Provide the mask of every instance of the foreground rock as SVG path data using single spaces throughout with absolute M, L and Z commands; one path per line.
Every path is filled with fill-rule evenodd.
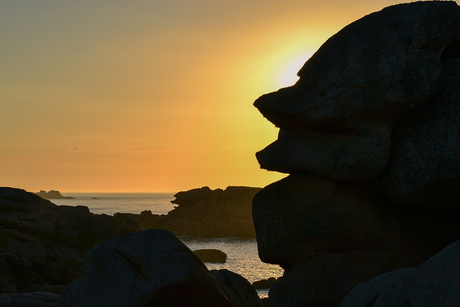
M 350 292 L 341 303 L 340 307 L 375 307 L 380 306 L 391 307 L 406 306 L 417 307 L 428 306 L 432 307 L 443 306 L 458 306 L 460 299 L 460 294 L 458 290 L 460 286 L 460 282 L 458 278 L 460 271 L 460 241 L 457 241 L 435 255 L 417 269 L 413 268 L 408 268 L 390 272 L 376 277 L 366 282 L 359 285 Z
M 212 274 L 195 254 L 171 233 L 165 230 L 152 229 L 132 234 L 128 234 L 111 238 L 102 242 L 90 250 L 85 257 L 84 271 L 85 276 L 75 281 L 64 290 L 59 300 L 58 306 L 99 306 L 211 306 L 262 306 L 255 291 L 246 280 L 250 287 L 240 286 L 245 283 L 243 278 L 233 273 L 223 270 Z
M 230 186 L 224 190 L 220 189 L 212 190 L 208 187 L 204 187 L 187 191 L 177 193 L 172 203 L 179 205 L 166 215 L 155 215 L 148 211 L 143 211 L 140 215 L 132 214 L 122 214 L 118 213 L 114 216 L 126 216 L 137 221 L 141 229 L 166 229 L 178 236 L 188 236 L 206 238 L 228 237 L 255 238 L 255 232 L 252 220 L 252 200 L 254 196 L 261 189 L 250 187 L 234 187 Z
M 460 163 L 460 9 L 455 2 L 424 1 L 392 6 L 364 17 L 346 27 L 328 40 L 305 64 L 298 74 L 300 78 L 296 85 L 260 97 L 254 104 L 264 116 L 280 128 L 279 139 L 256 155 L 262 168 L 291 174 L 289 176 L 262 189 L 253 199 L 253 215 L 260 257 L 264 262 L 280 264 L 286 273 L 269 288 L 270 306 L 307 306 L 336 307 L 354 286 L 383 273 L 408 267 L 418 267 L 437 252 L 460 238 Z M 443 280 L 432 274 L 416 296 L 428 302 L 440 293 L 446 296 L 447 306 L 460 306 L 460 297 L 434 289 L 444 287 Z M 403 288 L 395 283 L 394 291 L 378 303 L 372 299 L 362 306 L 408 306 L 403 299 Z M 445 258 L 439 267 L 456 273 L 455 262 Z M 439 301 L 424 304 L 411 299 L 410 306 L 438 306 Z M 414 276 L 422 272 L 423 264 Z
M 460 198 L 460 160 L 458 156 L 460 149 L 460 91 L 460 59 L 443 61 L 441 78 L 443 86 L 424 107 L 416 110 L 400 121 L 393 131 L 393 137 L 391 157 L 388 168 L 379 183 L 380 188 L 388 199 L 402 206 L 423 207 L 432 211 L 450 213 L 460 213 L 460 208 L 458 202 Z
M 256 290 L 259 289 L 269 289 L 278 278 L 272 277 L 270 277 L 270 278 L 253 282 L 252 285 Z
M 83 275 L 82 267 L 84 254 L 93 246 L 103 240 L 113 236 L 139 230 L 137 223 L 127 217 L 116 217 L 91 214 L 88 208 L 83 206 L 58 206 L 34 194 L 23 190 L 4 187 L 0 189 L 0 272 L 2 272 L 0 283 L 0 292 L 5 293 L 47 291 L 55 292 L 79 277 Z
M 24 293 L 4 294 L 0 296 L 0 306 L 5 307 L 53 307 L 57 306 L 57 302 L 59 298 L 59 295 L 50 292 L 40 291 L 41 292 Z
M 219 250 L 215 249 L 203 249 L 199 250 L 194 250 L 193 253 L 198 256 L 198 257 L 202 262 L 217 263 L 225 263 L 227 259 L 227 254 Z

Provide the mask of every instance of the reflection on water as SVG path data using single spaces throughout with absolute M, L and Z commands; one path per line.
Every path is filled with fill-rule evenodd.
M 190 239 L 182 238 L 183 242 L 192 250 L 203 249 L 219 249 L 227 254 L 227 262 L 222 264 L 220 263 L 205 263 L 209 270 L 227 269 L 244 277 L 251 283 L 259 280 L 282 276 L 284 270 L 277 265 L 275 265 L 264 263 L 259 259 L 257 249 L 257 244 L 255 239 L 251 240 L 245 240 L 230 238 L 202 239 Z M 259 297 L 268 297 L 268 290 L 258 290 Z

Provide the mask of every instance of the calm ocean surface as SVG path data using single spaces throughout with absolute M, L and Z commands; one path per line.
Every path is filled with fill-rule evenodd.
M 166 214 L 175 207 L 170 201 L 174 199 L 174 193 L 69 193 L 62 193 L 63 195 L 75 197 L 77 199 L 55 199 L 50 201 L 58 205 L 72 205 L 70 206 L 82 205 L 87 206 L 91 212 L 98 214 L 105 214 L 112 215 L 117 212 L 128 213 L 139 213 L 145 210 L 150 210 L 154 214 Z M 197 240 L 183 239 L 183 241 L 191 250 L 212 248 L 221 250 L 228 255 L 227 262 L 223 264 L 206 263 L 208 269 L 226 269 L 239 274 L 247 279 L 251 283 L 258 280 L 281 276 L 283 271 L 278 265 L 272 265 L 261 262 L 258 256 L 256 240 L 242 240 L 231 238 L 217 238 L 215 239 L 201 239 Z M 266 297 L 268 294 L 268 290 L 258 290 L 259 296 Z

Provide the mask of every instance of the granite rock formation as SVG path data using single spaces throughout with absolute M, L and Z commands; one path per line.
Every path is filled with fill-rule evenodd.
M 65 288 L 58 301 L 58 305 L 67 307 L 76 306 L 166 306 L 207 306 L 211 307 L 226 306 L 247 306 L 262 307 L 256 292 L 246 280 L 240 276 L 225 270 L 209 272 L 203 262 L 176 237 L 169 231 L 157 229 L 152 229 L 139 232 L 117 236 L 106 240 L 93 247 L 85 256 L 84 269 L 84 277 L 78 279 Z
M 144 211 L 139 214 L 126 214 L 116 213 L 115 216 L 126 216 L 136 221 L 142 230 L 151 229 L 166 229 L 178 236 L 186 236 L 206 238 L 231 237 L 250 238 L 255 238 L 255 232 L 252 219 L 252 200 L 255 194 L 262 189 L 258 188 L 248 187 L 239 187 L 229 186 L 225 190 L 219 189 L 212 190 L 208 187 L 205 187 L 179 192 L 174 197 L 176 198 L 171 203 L 179 205 L 166 215 L 156 215 L 151 213 L 151 211 Z
M 340 307 L 396 307 L 403 306 L 418 307 L 457 306 L 460 301 L 460 294 L 458 290 L 460 285 L 459 277 L 460 271 L 460 239 L 439 252 L 424 263 L 418 268 L 407 268 L 394 271 L 378 276 L 366 282 L 360 284 L 351 291 L 345 298 L 340 305 Z
M 117 217 L 92 214 L 86 206 L 57 206 L 33 193 L 18 189 L 1 187 L 0 194 L 0 290 L 3 294 L 1 302 L 2 306 L 15 306 L 13 303 L 22 304 L 17 306 L 56 306 L 57 298 L 53 294 L 57 294 L 69 283 L 83 275 L 83 257 L 90 248 L 101 241 L 116 235 L 132 232 L 140 230 L 138 224 L 127 217 Z M 51 293 L 49 295 L 41 292 Z
M 286 178 L 265 187 L 253 198 L 253 216 L 260 258 L 265 262 L 280 264 L 285 270 L 285 275 L 274 283 L 270 290 L 270 306 L 338 306 L 347 293 L 358 284 L 380 274 L 406 267 L 417 267 L 436 253 L 460 238 L 459 206 L 460 174 L 460 9 L 455 2 L 424 1 L 392 6 L 366 16 L 349 25 L 330 38 L 305 64 L 298 74 L 300 78 L 295 85 L 261 97 L 253 103 L 265 117 L 281 129 L 277 140 L 256 155 L 262 168 L 291 174 Z
M 184 234 L 204 234 L 208 236 L 237 236 L 246 237 L 255 236 L 251 216 L 251 201 L 255 193 L 261 189 L 242 187 L 230 187 L 225 190 L 204 188 L 178 193 L 175 202 L 179 205 L 171 215 L 155 216 L 146 212 L 139 215 L 131 214 L 117 214 L 113 216 L 92 214 L 86 206 L 58 206 L 34 193 L 30 193 L 23 190 L 3 187 L 0 191 L 0 290 L 3 295 L 0 298 L 0 305 L 7 307 L 19 306 L 38 307 L 57 306 L 58 296 L 67 285 L 83 276 L 83 259 L 89 259 L 101 266 L 116 266 L 111 274 L 125 274 L 139 277 L 129 262 L 121 262 L 117 265 L 119 259 L 116 252 L 107 250 L 108 239 L 120 235 L 140 232 L 141 226 L 146 227 L 154 225 L 158 228 L 157 219 L 166 225 L 182 225 L 182 228 L 173 228 Z M 227 297 L 228 301 L 221 306 L 260 306 L 261 302 L 251 284 L 241 276 L 225 270 L 208 272 L 198 256 L 188 256 L 199 268 L 200 275 L 190 275 L 190 282 L 199 282 L 204 275 L 208 281 L 208 286 Z M 194 254 L 166 230 L 157 230 L 150 232 L 169 233 L 160 241 L 161 245 L 178 248 L 178 253 Z M 134 247 L 121 253 L 139 265 L 153 260 Z M 219 251 L 211 251 L 211 258 L 196 251 L 204 260 L 225 262 L 226 255 Z M 198 231 L 193 229 L 190 219 L 192 211 L 196 215 L 203 214 Z M 159 265 L 168 266 L 172 269 L 174 265 L 169 262 L 172 258 L 162 256 L 154 261 Z M 151 238 L 145 234 L 135 235 L 138 245 L 144 246 Z M 169 293 L 165 298 L 167 306 L 172 296 L 177 295 L 177 289 L 167 288 L 164 293 Z M 126 295 L 126 300 L 136 300 L 134 293 Z M 194 302 L 194 295 L 190 294 L 185 300 Z M 148 280 L 155 279 L 156 275 L 144 275 Z M 136 244 L 134 239 L 121 245 Z M 98 262 L 104 253 L 106 261 Z M 99 246 L 90 253 L 87 252 L 94 246 Z M 152 250 L 162 250 L 157 246 L 152 246 Z M 60 306 L 68 306 L 66 302 Z

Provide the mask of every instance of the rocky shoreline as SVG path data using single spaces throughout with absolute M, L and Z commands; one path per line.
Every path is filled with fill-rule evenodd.
M 143 230 L 154 228 L 168 228 L 178 236 L 199 237 L 229 237 L 254 238 L 251 212 L 251 203 L 253 196 L 261 189 L 246 187 L 229 187 L 224 190 L 220 189 L 212 190 L 206 187 L 177 193 L 174 201 L 178 206 L 167 215 L 155 215 L 145 211 L 140 214 L 117 213 L 113 216 L 94 214 L 85 206 L 58 206 L 53 203 L 25 190 L 3 187 L 0 192 L 0 290 L 4 295 L 0 296 L 0 306 L 57 306 L 57 301 L 62 290 L 73 281 L 84 276 L 84 259 L 89 250 L 102 241 L 128 233 L 139 233 Z M 218 250 L 196 251 L 204 261 L 225 262 L 226 255 Z M 223 273 L 212 273 L 217 276 Z M 207 220 L 213 223 L 206 224 Z
M 264 305 L 274 307 L 443 307 L 460 306 L 460 192 L 460 8 L 454 1 L 425 1 L 392 6 L 368 15 L 346 27 L 328 40 L 299 72 L 300 79 L 295 85 L 260 97 L 254 104 L 264 116 L 280 128 L 279 139 L 256 155 L 262 168 L 290 174 L 285 178 L 261 189 L 242 187 L 213 190 L 206 187 L 178 193 L 174 202 L 178 206 L 166 215 L 155 215 L 147 211 L 137 214 L 94 215 L 84 206 L 58 206 L 22 189 L 0 188 L 0 289 L 0 305 L 37 307 L 120 306 L 260 307 Z M 280 266 L 286 271 L 281 278 L 265 281 L 270 286 L 269 300 L 262 303 L 252 285 L 242 277 L 227 270 L 208 270 L 200 258 L 184 245 L 177 236 L 225 237 L 232 236 L 253 238 L 255 231 L 260 259 Z
M 204 187 L 180 192 L 174 195 L 175 199 L 171 203 L 178 205 L 166 215 L 162 215 L 152 214 L 151 211 L 144 211 L 138 214 L 115 213 L 114 217 L 129 217 L 138 223 L 141 230 L 156 228 L 169 230 L 179 237 L 220 238 L 231 237 L 248 238 L 255 238 L 255 232 L 252 220 L 252 200 L 255 194 L 261 190 L 261 188 L 229 186 L 225 190 L 219 189 L 212 190 L 208 187 Z

